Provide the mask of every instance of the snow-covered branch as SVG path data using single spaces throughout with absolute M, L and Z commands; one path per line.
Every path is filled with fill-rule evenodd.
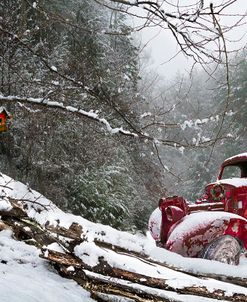
M 139 136 L 137 135 L 139 134 L 135 133 L 125 130 L 121 127 L 113 128 L 110 124 L 105 118 L 101 118 L 97 112 L 91 110 L 89 111 L 84 111 L 86 110 L 76 108 L 72 106 L 66 106 L 62 104 L 64 103 L 59 102 L 51 101 L 41 98 L 24 98 L 16 96 L 7 96 L 9 97 L 0 96 L 0 101 L 28 103 L 42 105 L 40 106 L 49 107 L 65 111 L 93 120 L 100 123 L 105 126 L 105 127 L 109 133 L 113 134 L 120 133 L 124 135 L 135 137 Z
M 53 101 L 43 98 L 22 97 L 16 96 L 6 96 L 0 95 L 0 101 L 7 102 L 15 102 L 24 103 L 42 106 L 60 110 L 82 117 L 89 119 L 98 123 L 102 124 L 109 134 L 119 134 L 130 137 L 138 138 L 147 142 L 151 142 L 157 147 L 157 145 L 164 145 L 176 148 L 179 150 L 184 150 L 185 148 L 202 147 L 209 146 L 215 143 L 215 140 L 209 138 L 205 139 L 199 135 L 197 139 L 193 139 L 191 143 L 187 141 L 184 143 L 179 140 L 173 140 L 158 138 L 140 130 L 132 131 L 127 130 L 122 127 L 113 127 L 110 123 L 106 118 L 102 117 L 95 110 L 86 111 L 82 109 L 71 106 L 66 106 L 61 102 Z M 169 124 L 166 126 L 172 128 L 177 127 L 183 130 L 187 128 L 198 128 L 198 126 L 208 122 L 209 119 L 201 120 L 198 119 L 194 121 L 186 121 L 183 123 Z M 161 123 L 153 124 L 160 127 Z M 222 137 L 219 137 L 218 140 L 222 140 Z M 146 128 L 144 126 L 143 130 Z M 210 119 L 213 120 L 213 117 Z
M 97 112 L 91 110 L 87 111 L 71 106 L 66 106 L 62 104 L 64 103 L 59 102 L 51 101 L 41 98 L 29 98 L 14 96 L 9 96 L 5 97 L 0 95 L 0 101 L 9 102 L 14 102 L 27 103 L 34 104 L 46 107 L 57 109 L 68 112 L 72 114 L 90 119 L 103 125 L 109 133 L 114 134 L 120 134 L 131 137 L 143 139 L 151 142 L 155 141 L 156 143 L 179 147 L 183 146 L 183 144 L 179 142 L 175 141 L 160 139 L 159 141 L 158 139 L 148 135 L 147 133 L 139 132 L 133 132 L 126 130 L 121 127 L 112 127 L 110 123 L 105 118 L 101 118 Z M 185 145 L 184 147 L 189 147 L 189 145 Z

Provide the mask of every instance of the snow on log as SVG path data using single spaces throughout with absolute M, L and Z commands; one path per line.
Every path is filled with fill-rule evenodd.
M 113 301 L 121 299 L 125 301 L 149 301 L 153 300 L 162 301 L 214 301 L 214 300 L 247 302 L 247 258 L 243 259 L 238 267 L 216 262 L 211 265 L 208 260 L 187 258 L 172 253 L 157 247 L 151 239 L 142 235 L 135 235 L 119 231 L 104 225 L 93 223 L 81 217 L 65 213 L 59 209 L 51 202 L 37 192 L 3 174 L 0 174 L 0 185 L 2 189 L 2 195 L 0 199 L 0 211 L 1 217 L 0 230 L 11 228 L 16 239 L 32 244 L 39 248 L 42 259 L 47 259 L 62 276 L 72 279 L 89 291 L 96 300 Z

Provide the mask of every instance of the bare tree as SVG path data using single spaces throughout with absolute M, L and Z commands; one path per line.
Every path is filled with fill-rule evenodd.
M 231 39 L 231 32 L 246 25 L 246 12 L 238 14 L 232 13 L 234 6 L 240 1 L 234 0 L 214 1 L 194 0 L 183 1 L 149 0 L 94 0 L 114 9 L 120 10 L 141 20 L 141 24 L 136 30 L 140 30 L 144 27 L 158 27 L 165 30 L 169 30 L 179 47 L 179 51 L 174 56 L 181 53 L 192 59 L 192 67 L 199 64 L 206 72 L 210 77 L 214 77 L 214 73 L 221 64 L 225 71 L 225 76 L 220 78 L 214 78 L 218 83 L 219 88 L 225 85 L 227 92 L 222 107 L 218 113 L 219 117 L 218 126 L 212 138 L 211 149 L 208 161 L 208 164 L 218 141 L 223 138 L 226 126 L 226 119 L 228 112 L 232 107 L 233 99 L 231 91 L 230 66 L 230 59 L 233 53 L 240 51 L 239 40 Z M 163 124 L 159 122 L 156 124 Z
M 246 13 L 235 15 L 228 12 L 231 8 L 238 0 L 225 0 L 218 3 L 216 1 L 212 2 L 201 0 L 175 1 L 157 0 L 153 1 L 145 0 L 94 0 L 113 9 L 119 10 L 142 20 L 142 24 L 136 30 L 140 30 L 144 27 L 159 27 L 166 30 L 170 30 L 180 49 L 185 55 L 193 58 L 194 62 L 204 65 L 211 63 L 226 63 L 226 52 L 228 51 L 226 47 L 227 34 L 232 30 L 244 25 L 246 21 Z

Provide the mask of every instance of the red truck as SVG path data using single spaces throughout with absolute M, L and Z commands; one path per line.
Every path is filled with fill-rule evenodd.
M 225 160 L 221 166 L 217 181 L 207 185 L 205 189 L 205 193 L 202 198 L 194 203 L 190 203 L 182 197 L 176 196 L 161 198 L 159 202 L 159 206 L 151 215 L 149 221 L 149 230 L 157 245 L 171 251 L 187 257 L 197 257 L 214 260 L 230 264 L 238 265 L 240 257 L 243 253 L 246 255 L 247 245 L 247 153 L 242 153 Z

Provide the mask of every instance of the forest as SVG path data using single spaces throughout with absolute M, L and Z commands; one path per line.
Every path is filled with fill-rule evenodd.
M 82 216 L 91 221 L 110 225 L 120 230 L 144 232 L 147 228 L 148 217 L 162 196 L 181 195 L 192 202 L 201 196 L 205 185 L 216 178 L 219 166 L 225 158 L 246 151 L 247 75 L 246 48 L 242 47 L 236 52 L 227 52 L 223 31 L 231 28 L 221 28 L 218 19 L 220 12 L 236 1 L 227 1 L 215 8 L 203 8 L 203 1 L 195 1 L 197 9 L 177 16 L 164 13 L 157 3 L 166 1 L 149 1 L 152 6 L 142 6 L 148 1 L 58 0 L 51 1 L 5 0 L 0 2 L 0 106 L 4 106 L 13 117 L 8 131 L 0 133 L 0 156 L 1 172 L 28 185 L 52 200 L 65 211 Z M 173 79 L 163 80 L 153 71 L 147 71 L 148 60 L 144 54 L 135 29 L 130 21 L 134 14 L 129 10 L 133 5 L 147 11 L 145 26 L 152 26 L 162 21 L 172 32 L 184 55 L 192 56 L 199 68 L 193 68 L 189 74 L 179 74 Z M 210 33 L 198 42 L 187 31 L 195 29 L 200 30 Z M 207 51 L 207 41 L 216 43 L 220 50 L 217 56 Z M 201 9 L 206 26 L 202 25 L 198 15 Z M 209 58 L 211 70 L 207 69 L 209 64 L 205 58 Z M 210 26 L 219 28 L 209 31 Z

